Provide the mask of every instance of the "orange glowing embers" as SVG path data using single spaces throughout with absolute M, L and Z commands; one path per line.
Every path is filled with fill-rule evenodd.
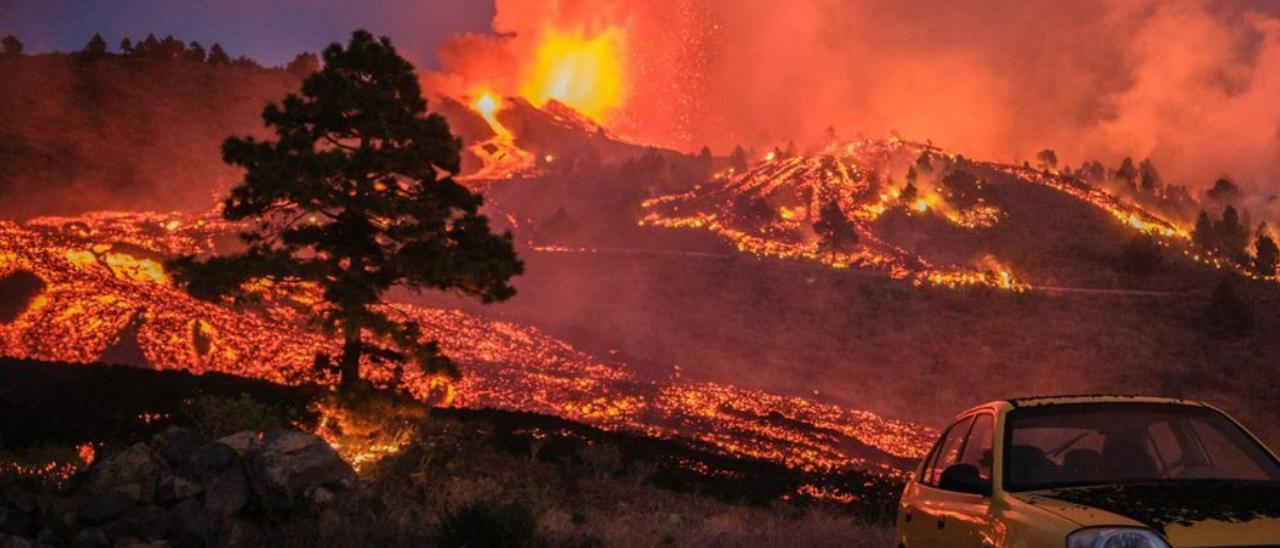
M 84 362 L 96 361 L 110 342 L 128 330 L 135 337 L 148 366 L 160 369 L 184 369 L 197 373 L 217 371 L 289 384 L 308 382 L 331 383 L 335 380 L 311 368 L 316 351 L 336 352 L 337 342 L 318 333 L 302 311 L 321 304 L 311 288 L 281 284 L 258 284 L 256 302 L 240 305 L 197 302 L 162 278 L 136 275 L 79 252 L 114 249 L 161 263 L 166 255 L 213 252 L 216 241 L 237 229 L 212 217 L 142 214 L 93 214 L 78 218 L 43 218 L 20 224 L 0 220 L 0 278 L 20 270 L 34 273 L 45 287 L 13 321 L 0 325 L 0 346 L 12 357 Z M 395 304 L 385 310 L 414 320 L 460 367 L 464 378 L 454 383 L 410 368 L 402 373 L 403 388 L 429 404 L 545 413 L 604 428 L 694 440 L 719 452 L 763 458 L 806 469 L 855 468 L 903 473 L 903 457 L 920 456 L 932 435 L 928 428 L 884 419 L 868 412 L 712 383 L 658 383 L 639 380 L 620 364 L 601 361 L 533 328 L 477 318 L 461 312 Z M 322 407 L 319 433 L 359 468 L 399 450 L 409 439 L 407 435 L 368 436 L 348 410 Z M 374 384 L 392 382 L 393 372 L 376 363 L 362 366 Z
M 900 206 L 917 214 L 935 214 L 963 229 L 985 228 L 999 222 L 1002 212 L 992 205 L 980 203 L 965 209 L 954 208 L 932 191 L 907 204 L 900 204 L 900 188 L 892 188 L 887 175 L 904 172 L 924 152 L 937 153 L 933 147 L 893 139 L 885 141 L 858 141 L 828 148 L 824 153 L 782 158 L 772 153 L 761 163 L 742 174 L 730 174 L 686 193 L 647 200 L 643 205 L 648 212 L 641 224 L 674 228 L 702 228 L 712 231 L 743 252 L 766 257 L 814 261 L 836 268 L 857 268 L 881 272 L 891 278 L 908 280 L 913 283 L 950 287 L 978 285 L 1017 291 L 1027 288 L 1008 267 L 937 265 L 877 236 L 869 226 L 891 208 Z M 826 249 L 813 227 L 821 210 L 831 201 L 836 203 L 857 236 L 857 243 L 836 250 Z

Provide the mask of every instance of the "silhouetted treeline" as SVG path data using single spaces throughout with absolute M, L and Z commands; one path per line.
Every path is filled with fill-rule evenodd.
M 184 61 L 218 66 L 222 65 L 246 68 L 264 68 L 258 61 L 245 55 L 240 55 L 233 58 L 220 43 L 214 43 L 207 48 L 199 41 L 185 42 L 170 35 L 158 39 L 154 34 L 148 34 L 144 39 L 136 40 L 127 37 L 122 39 L 114 52 L 101 35 L 95 33 L 81 50 L 74 54 L 83 61 L 96 61 L 113 58 L 129 58 L 149 60 Z M 320 69 L 320 58 L 315 53 L 305 52 L 299 54 L 282 68 L 303 77 Z M 20 39 L 11 34 L 0 40 L 0 58 L 11 58 L 21 56 L 25 49 Z
M 220 45 L 204 46 L 170 37 L 125 41 L 113 50 L 101 36 L 94 35 L 79 52 L 28 55 L 17 37 L 0 38 L 0 139 L 0 217 L 24 217 L 53 214 L 73 214 L 96 209 L 208 209 L 214 202 L 215 191 L 238 182 L 239 173 L 221 163 L 220 144 L 229 135 L 262 134 L 260 114 L 266 104 L 299 87 L 301 75 L 320 68 L 315 55 L 301 54 L 287 69 L 265 68 L 245 56 L 233 58 Z

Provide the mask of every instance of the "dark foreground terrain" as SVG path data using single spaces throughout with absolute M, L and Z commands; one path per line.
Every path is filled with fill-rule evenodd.
M 131 541 L 166 540 L 195 545 L 500 545 L 517 538 L 524 545 L 585 546 L 608 545 L 885 545 L 898 487 L 896 480 L 850 472 L 804 472 L 761 461 L 731 458 L 695 450 L 681 443 L 605 431 L 547 416 L 482 410 L 430 409 L 384 394 L 339 399 L 317 386 L 288 387 L 230 376 L 0 359 L 0 532 L 53 545 L 124 545 Z M 829 501 L 824 493 L 862 493 Z M 339 461 L 331 443 L 354 468 Z M 273 485 L 276 477 L 296 478 Z

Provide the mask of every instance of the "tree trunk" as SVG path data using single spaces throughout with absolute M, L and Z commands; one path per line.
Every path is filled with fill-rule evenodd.
M 359 367 L 362 347 L 358 328 L 345 328 L 345 340 L 340 361 L 340 387 L 345 389 L 354 387 L 360 383 Z

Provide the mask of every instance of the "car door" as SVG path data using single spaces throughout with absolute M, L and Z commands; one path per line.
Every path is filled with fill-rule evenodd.
M 923 465 L 916 479 L 904 493 L 902 503 L 904 540 L 907 548 L 924 548 L 936 546 L 943 541 L 942 532 L 937 525 L 942 513 L 940 493 L 945 493 L 936 487 L 942 471 L 947 466 L 956 462 L 973 421 L 973 416 L 966 416 L 946 429 Z
M 943 548 L 968 548 L 988 547 L 996 545 L 990 509 L 991 497 L 987 495 L 952 491 L 928 485 L 931 490 L 931 518 L 938 533 L 937 541 L 931 545 Z M 988 481 L 992 479 L 995 417 L 986 411 L 972 416 L 973 420 L 963 444 L 953 464 L 970 464 L 978 468 L 980 477 Z

